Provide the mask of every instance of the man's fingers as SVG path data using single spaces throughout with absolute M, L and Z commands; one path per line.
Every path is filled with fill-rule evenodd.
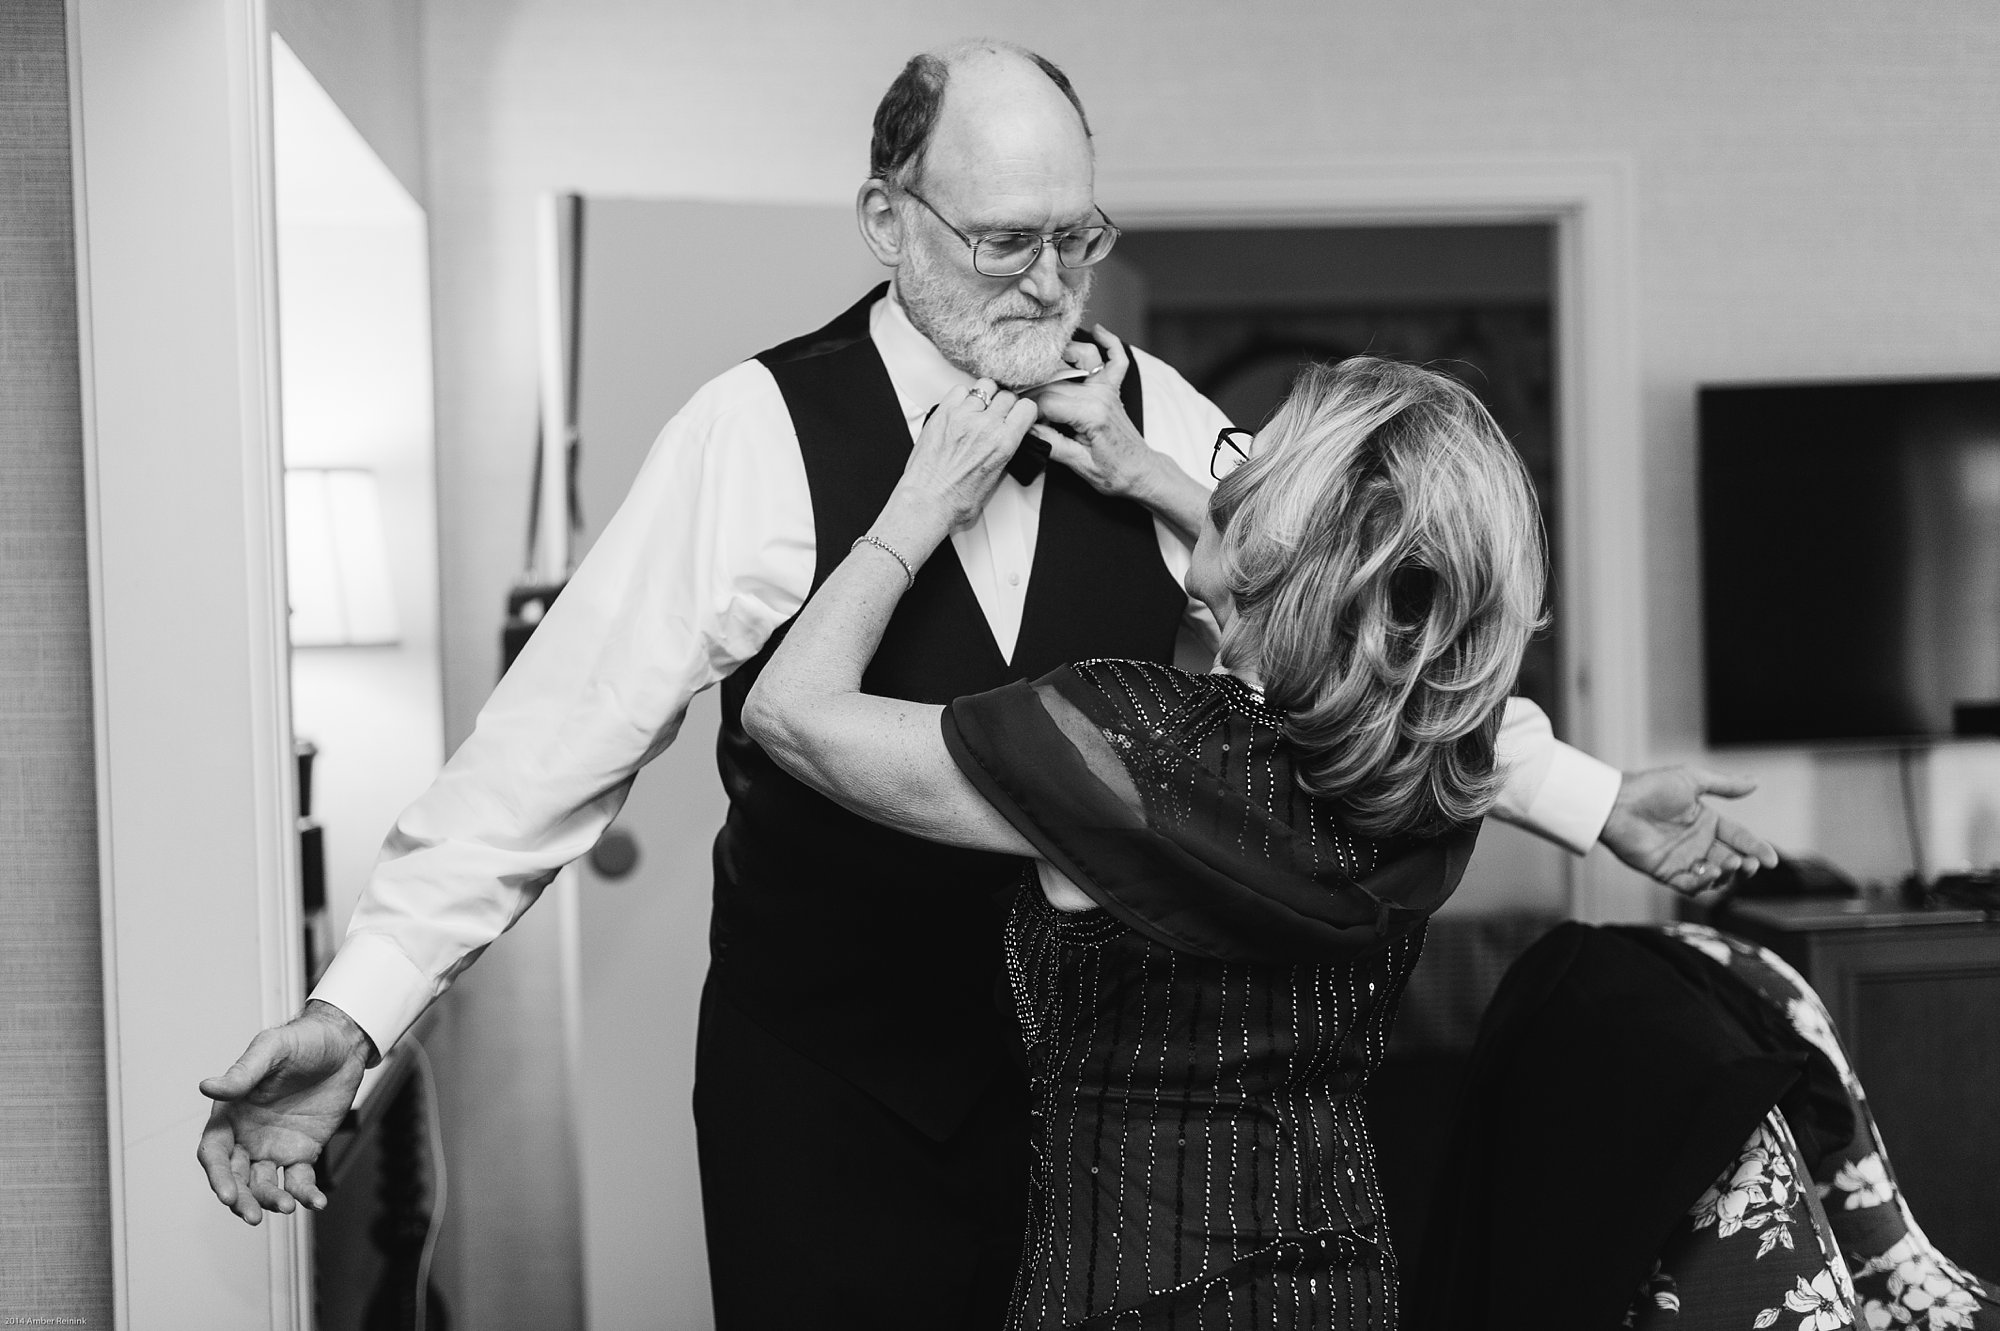
M 283 1170 L 272 1161 L 259 1159 L 250 1164 L 250 1191 L 257 1201 L 267 1209 L 289 1215 L 296 1207 L 296 1202 L 283 1186 Z
M 296 1163 L 283 1170 L 282 1185 L 289 1194 L 315 1211 L 324 1210 L 328 1199 L 317 1186 L 313 1167 L 306 1163 Z
M 1684 895 L 1693 895 L 1704 889 L 1708 884 L 1707 876 L 1691 868 L 1685 870 L 1656 876 L 1661 883 Z
M 1681 871 L 1664 876 L 1661 881 L 1674 890 L 1691 895 L 1713 888 L 1728 880 L 1734 869 L 1707 859 L 1701 859 Z
M 229 1163 L 231 1172 L 236 1182 L 236 1197 L 234 1209 L 245 1222 L 254 1226 L 260 1223 L 262 1216 L 262 1209 L 251 1187 L 251 1167 L 247 1150 L 239 1143 L 232 1149 Z
M 235 1144 L 232 1125 L 218 1114 L 213 1114 L 201 1137 L 197 1151 L 197 1158 L 203 1169 L 213 1193 L 222 1204 L 233 1207 L 238 1195 L 237 1181 L 230 1167 L 230 1157 Z
M 313 1166 L 302 1162 L 283 1167 L 270 1160 L 251 1160 L 244 1146 L 226 1141 L 228 1126 L 225 1122 L 205 1133 L 198 1155 L 216 1197 L 248 1224 L 258 1225 L 265 1210 L 291 1215 L 301 1202 L 315 1210 L 323 1210 L 328 1198 L 317 1185 Z
M 1738 798 L 1752 793 L 1758 786 L 1752 778 L 1714 772 L 1708 769 L 1692 767 L 1687 770 L 1702 794 L 1711 794 L 1729 798 Z
M 226 1102 L 241 1099 L 255 1083 L 258 1077 L 243 1068 L 241 1062 L 219 1076 L 208 1078 L 199 1083 L 199 1092 L 212 1100 Z
M 268 1074 L 277 1054 L 277 1038 L 268 1030 L 258 1034 L 235 1063 L 221 1075 L 206 1079 L 199 1084 L 200 1093 L 215 1101 L 234 1101 L 242 1098 Z
M 1718 841 L 1725 843 L 1748 862 L 1750 872 L 1755 872 L 1755 866 L 1775 868 L 1780 856 L 1773 845 L 1742 824 L 1727 818 L 1719 818 L 1717 830 Z

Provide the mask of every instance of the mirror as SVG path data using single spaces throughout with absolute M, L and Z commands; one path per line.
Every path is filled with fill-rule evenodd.
M 305 964 L 309 989 L 337 946 L 387 830 L 404 807 L 428 786 L 444 760 L 437 523 L 430 338 L 429 229 L 424 211 L 281 37 L 272 39 L 280 373 L 282 391 L 293 726 L 298 745 Z M 313 1221 L 318 1331 L 360 1327 L 370 1305 L 428 1279 L 443 1195 L 428 1125 L 436 1120 L 435 1089 L 419 1066 L 427 1028 L 413 1032 L 364 1084 L 353 1126 L 329 1143 L 321 1174 L 332 1205 Z

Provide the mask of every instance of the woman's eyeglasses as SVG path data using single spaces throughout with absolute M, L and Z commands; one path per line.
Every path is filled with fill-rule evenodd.
M 1226 427 L 1219 432 L 1211 456 L 1211 476 L 1219 482 L 1248 460 L 1255 437 L 1252 432 L 1234 427 Z

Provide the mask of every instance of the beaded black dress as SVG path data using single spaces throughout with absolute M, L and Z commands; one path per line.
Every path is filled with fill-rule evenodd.
M 1376 840 L 1346 832 L 1335 809 L 1299 788 L 1279 717 L 1242 681 L 1139 662 L 1096 660 L 952 704 L 944 718 L 945 741 L 963 770 L 1049 861 L 1091 896 L 1096 908 L 1068 913 L 1049 906 L 1030 871 L 1006 924 L 1007 969 L 1032 1076 L 1034 1171 L 1029 1226 L 1008 1318 L 1012 1331 L 1064 1328 L 1384 1328 L 1396 1325 L 1396 1274 L 1360 1094 L 1382 1056 L 1399 993 L 1421 950 L 1425 921 L 1458 883 L 1477 826 L 1426 839 Z

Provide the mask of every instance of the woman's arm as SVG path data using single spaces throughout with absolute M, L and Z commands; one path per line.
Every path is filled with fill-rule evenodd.
M 857 545 L 806 605 L 746 699 L 742 720 L 748 733 L 788 772 L 849 809 L 894 829 L 946 844 L 1030 856 L 1034 849 L 966 780 L 943 746 L 939 708 L 867 695 L 860 691 L 862 676 L 910 579 L 951 532 L 977 519 L 1036 414 L 1035 406 L 982 380 L 943 403 L 923 429 L 904 474 L 869 534 L 896 553 L 865 542 Z

